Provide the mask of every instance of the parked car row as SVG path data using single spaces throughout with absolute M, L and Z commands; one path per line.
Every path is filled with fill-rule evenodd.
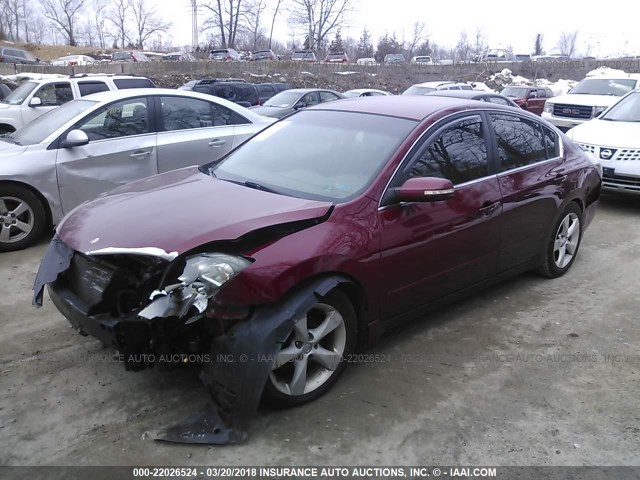
M 245 107 L 260 106 L 275 95 L 280 92 L 291 89 L 291 86 L 285 83 L 248 83 L 241 79 L 227 78 L 207 78 L 209 79 L 193 80 L 178 88 L 181 90 L 189 90 L 204 93 L 226 99 L 234 102 Z

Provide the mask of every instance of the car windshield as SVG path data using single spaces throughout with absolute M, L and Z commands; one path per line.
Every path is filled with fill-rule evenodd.
M 431 87 L 427 87 L 415 86 L 415 85 L 411 87 L 404 91 L 402 95 L 424 95 L 430 92 L 432 92 L 436 90 L 435 88 Z
M 117 52 L 113 54 L 112 58 L 114 61 L 121 60 L 126 60 L 131 59 L 132 56 L 130 52 Z
M 395 60 L 401 60 L 404 58 L 402 54 L 388 54 L 385 58 L 386 61 Z
M 68 102 L 57 108 L 52 110 L 29 123 L 9 136 L 11 140 L 21 145 L 32 145 L 40 143 L 62 126 L 73 119 L 82 112 L 94 105 L 97 102 L 84 99 L 79 99 Z
M 623 99 L 609 109 L 609 111 L 599 119 L 611 121 L 634 122 L 640 122 L 640 93 L 634 92 Z
M 508 97 L 515 98 L 519 98 L 523 99 L 526 98 L 528 89 L 526 88 L 510 87 L 506 87 L 501 91 L 501 95 Z
M 301 93 L 297 92 L 284 91 L 277 94 L 263 104 L 266 106 L 282 108 L 289 108 L 293 106 L 298 100 L 301 96 Z
M 13 105 L 17 105 L 22 104 L 32 91 L 37 87 L 38 83 L 34 82 L 25 82 L 19 86 L 0 102 L 7 104 Z
M 344 96 L 347 98 L 352 98 L 361 96 L 359 95 L 362 93 L 356 90 L 352 90 L 350 91 L 344 92 L 343 95 Z
M 569 92 L 572 94 L 607 95 L 614 96 L 622 96 L 634 89 L 636 86 L 636 80 L 632 79 L 610 79 L 612 78 L 600 79 L 588 78 L 581 81 Z
M 353 198 L 366 188 L 402 142 L 418 123 L 410 120 L 362 113 L 326 111 L 304 111 L 288 119 L 280 121 L 250 139 L 220 163 L 205 165 L 201 170 L 211 173 L 220 179 L 243 184 L 259 185 L 263 189 L 286 195 L 309 199 L 339 202 Z

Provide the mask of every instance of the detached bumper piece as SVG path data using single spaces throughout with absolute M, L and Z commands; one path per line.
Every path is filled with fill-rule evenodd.
M 224 335 L 214 339 L 211 349 L 211 358 L 224 360 L 205 364 L 200 376 L 211 395 L 214 404 L 207 406 L 204 412 L 188 417 L 184 421 L 161 432 L 156 436 L 155 440 L 185 443 L 218 444 L 239 443 L 247 438 L 249 425 L 256 411 L 272 366 L 272 360 L 292 329 L 296 320 L 308 312 L 318 300 L 344 280 L 337 276 L 317 281 L 275 305 L 261 307 L 247 320 L 239 322 Z

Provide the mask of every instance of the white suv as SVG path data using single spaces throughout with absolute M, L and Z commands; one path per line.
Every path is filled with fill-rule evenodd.
M 156 86 L 148 78 L 129 75 L 92 74 L 79 74 L 52 78 L 31 79 L 24 82 L 0 102 L 0 134 L 16 131 L 26 124 L 53 109 L 71 100 L 102 91 L 117 90 L 133 88 L 150 88 Z
M 640 87 L 640 74 L 604 74 L 589 76 L 581 81 L 567 94 L 554 97 L 546 101 L 543 112 L 542 117 L 561 129 L 569 129 L 597 117 L 610 106 L 630 91 Z

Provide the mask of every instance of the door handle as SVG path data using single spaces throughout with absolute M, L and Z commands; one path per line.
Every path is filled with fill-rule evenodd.
M 554 177 L 554 182 L 556 183 L 560 183 L 564 182 L 567 178 L 569 176 L 565 175 L 560 175 L 560 174 Z
M 225 142 L 227 141 L 220 139 L 213 139 L 207 144 L 210 146 L 215 147 L 219 147 L 227 143 Z
M 130 158 L 138 158 L 146 156 L 151 155 L 151 151 L 138 151 L 131 154 L 130 153 Z
M 483 203 L 483 207 L 479 208 L 479 211 L 481 215 L 485 216 L 489 216 L 491 215 L 500 207 L 501 203 L 498 201 L 492 203 L 488 202 Z

